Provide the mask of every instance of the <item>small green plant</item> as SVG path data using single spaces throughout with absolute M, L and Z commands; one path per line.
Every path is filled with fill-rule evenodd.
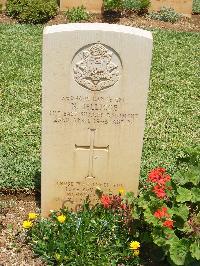
M 87 200 L 81 210 L 75 213 L 63 208 L 57 212 L 52 212 L 49 219 L 38 219 L 37 215 L 29 214 L 28 220 L 23 222 L 23 227 L 26 231 L 31 245 L 36 254 L 40 255 L 49 265 L 68 265 L 72 266 L 89 265 L 109 266 L 130 265 L 139 265 L 139 261 L 140 243 L 132 235 L 130 224 L 132 224 L 132 219 L 129 206 L 123 202 L 121 196 L 115 195 L 102 195 L 100 203 L 91 208 Z
M 144 186 L 140 194 L 137 202 L 133 199 L 134 208 L 133 211 L 133 216 L 135 220 L 135 223 L 137 218 L 140 225 L 143 229 L 140 233 L 141 242 L 145 242 L 146 244 L 153 243 L 158 250 L 162 250 L 163 258 L 167 256 L 168 260 L 171 265 L 197 265 L 200 258 L 200 214 L 199 210 L 200 194 L 200 190 L 199 186 L 200 182 L 200 148 L 198 148 L 187 150 L 181 159 L 180 170 L 171 178 L 164 168 L 156 168 L 149 173 L 147 182 Z
M 118 12 L 122 10 L 123 5 L 123 1 L 121 0 L 103 0 L 104 11 L 116 11 Z
M 200 0 L 193 0 L 193 13 L 196 14 L 200 14 Z
M 149 6 L 150 6 L 150 0 L 124 0 L 123 3 L 123 8 L 127 10 L 130 10 L 139 12 L 143 12 L 143 13 L 147 11 Z
M 149 18 L 162 21 L 167 22 L 175 23 L 176 22 L 182 17 L 181 14 L 177 13 L 173 8 L 162 7 L 160 11 L 158 12 L 153 12 L 148 15 Z
M 17 19 L 19 22 L 24 23 L 28 23 L 35 24 L 47 22 L 50 19 L 54 17 L 57 13 L 58 6 L 57 5 L 57 1 L 55 0 L 8 0 L 6 8 L 6 14 L 10 16 Z
M 3 6 L 1 2 L 0 4 L 0 12 L 1 14 L 3 10 Z
M 85 7 L 83 6 L 79 6 L 81 7 L 75 7 L 68 10 L 66 12 L 67 20 L 68 18 L 69 22 L 79 22 L 84 20 L 88 20 L 89 19 L 89 15 Z

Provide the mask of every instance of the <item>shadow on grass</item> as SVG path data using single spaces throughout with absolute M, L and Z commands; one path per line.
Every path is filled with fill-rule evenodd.
M 41 171 L 39 171 L 37 170 L 34 176 L 34 182 L 35 192 L 35 196 L 36 206 L 39 208 L 41 208 Z

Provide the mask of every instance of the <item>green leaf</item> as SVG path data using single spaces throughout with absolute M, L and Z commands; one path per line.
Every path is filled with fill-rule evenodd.
M 162 230 L 163 229 L 155 228 L 154 229 L 152 232 L 153 241 L 156 245 L 161 246 L 162 246 L 162 247 L 166 245 L 167 242 L 166 241 L 165 236 Z
M 170 253 L 170 257 L 173 262 L 177 265 L 184 265 L 187 253 L 188 253 L 188 241 L 186 239 L 182 239 L 178 241 L 175 241 L 170 247 L 169 251 Z
M 149 205 L 147 201 L 145 200 L 143 196 L 141 196 L 138 200 L 138 206 L 144 209 L 148 208 L 148 204 Z
M 191 244 L 190 249 L 190 250 L 192 257 L 198 260 L 200 260 L 200 241 L 196 240 L 198 241 L 195 241 L 195 242 Z
M 191 191 L 191 201 L 195 203 L 200 201 L 200 189 L 198 188 L 192 188 Z
M 154 243 L 159 246 L 162 246 L 166 244 L 166 242 L 165 238 L 162 237 L 157 235 L 154 235 L 153 238 Z
M 148 207 L 146 210 L 145 208 L 144 215 L 144 220 L 145 218 L 146 222 L 151 223 L 155 226 L 157 226 L 159 221 L 156 217 L 153 216 L 155 215 L 152 215 L 151 211 Z
M 193 185 L 197 186 L 199 184 L 200 180 L 200 167 L 198 166 L 190 166 L 190 167 L 187 171 L 185 170 L 181 170 L 177 172 L 174 176 L 174 180 L 180 184 L 180 185 L 184 185 L 188 183 L 193 183 Z
M 193 168 L 189 169 L 188 174 L 188 181 L 193 183 L 195 186 L 199 184 L 200 182 L 200 169 L 199 165 L 198 167 L 193 166 L 195 167 L 191 167 Z
M 135 219 L 139 219 L 140 217 L 139 213 L 138 213 L 136 209 L 137 208 L 133 209 L 131 213 L 133 218 Z
M 191 191 L 185 188 L 181 187 L 180 186 L 177 190 L 178 195 L 177 195 L 176 199 L 177 201 L 182 203 L 188 201 L 190 201 L 192 196 L 191 193 Z
M 173 210 L 173 213 L 180 217 L 185 221 L 187 220 L 189 213 L 189 208 L 184 204 L 182 205 L 181 205 L 177 207 L 176 206 Z

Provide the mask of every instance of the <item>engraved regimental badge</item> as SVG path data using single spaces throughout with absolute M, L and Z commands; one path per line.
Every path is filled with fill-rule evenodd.
M 107 47 L 99 43 L 95 43 L 88 46 L 82 49 L 78 52 L 74 58 L 73 71 L 75 81 L 80 85 L 87 89 L 94 91 L 99 91 L 110 87 L 114 85 L 119 79 L 120 75 L 121 65 L 120 60 L 117 54 Z

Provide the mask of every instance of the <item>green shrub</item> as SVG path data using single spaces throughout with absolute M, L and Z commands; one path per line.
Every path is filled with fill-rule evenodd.
M 68 10 L 66 12 L 67 19 L 71 22 L 77 22 L 85 20 L 88 20 L 89 16 L 89 15 L 85 7 L 83 6 L 79 6 L 81 7 L 75 7 Z
M 200 13 L 200 0 L 193 0 L 193 13 L 198 14 Z
M 103 4 L 105 12 L 106 11 L 121 11 L 123 6 L 123 0 L 103 0 Z
M 29 215 L 29 220 L 23 222 L 23 226 L 28 233 L 29 239 L 35 253 L 39 255 L 50 265 L 64 265 L 77 266 L 84 265 L 91 266 L 96 265 L 100 266 L 139 265 L 139 258 L 138 256 L 140 243 L 136 239 L 131 236 L 131 231 L 127 229 L 127 221 L 128 217 L 126 208 L 121 208 L 122 206 L 121 196 L 110 196 L 104 198 L 104 205 L 100 203 L 90 209 L 88 201 L 84 204 L 82 209 L 76 213 L 63 209 L 58 212 L 52 212 L 49 219 L 45 219 L 31 220 Z M 112 206 L 108 206 L 107 203 L 110 203 L 109 199 L 112 200 Z M 131 250 L 131 243 L 136 247 Z M 35 215 L 30 214 L 34 219 Z M 137 247 L 137 253 L 135 250 Z
M 140 194 L 137 200 L 133 197 L 132 201 L 134 206 L 133 209 L 133 218 L 135 218 L 135 224 L 138 221 L 143 229 L 143 233 L 141 230 L 139 239 L 143 239 L 143 242 L 154 244 L 157 251 L 162 250 L 163 257 L 167 256 L 170 265 L 199 265 L 200 257 L 200 186 L 200 147 L 195 147 L 195 148 L 184 151 L 179 159 L 178 167 L 179 169 L 172 178 L 169 176 L 164 168 L 157 168 L 151 171 L 148 176 L 147 182 L 141 190 Z
M 124 9 L 129 10 L 131 10 L 139 12 L 147 11 L 147 10 L 150 5 L 150 0 L 124 0 L 123 3 L 123 5 Z
M 6 11 L 8 15 L 12 17 L 17 19 L 20 22 L 25 23 L 29 23 L 34 24 L 47 22 L 50 19 L 54 17 L 57 13 L 57 1 L 55 0 L 8 0 L 7 5 Z
M 167 22 L 175 23 L 176 22 L 181 18 L 181 14 L 177 13 L 173 8 L 170 8 L 162 7 L 160 11 L 158 12 L 153 12 L 148 15 L 149 18 L 162 21 Z

